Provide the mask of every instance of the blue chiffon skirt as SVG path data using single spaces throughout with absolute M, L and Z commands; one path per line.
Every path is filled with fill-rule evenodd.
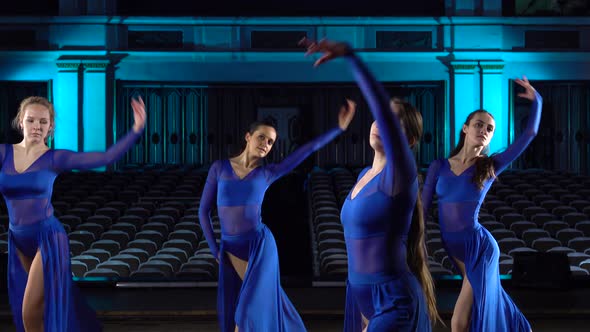
M 409 332 L 422 331 L 427 332 L 431 331 L 431 324 L 428 314 L 428 309 L 422 289 L 416 277 L 409 271 L 396 276 L 390 276 L 385 280 L 372 283 L 352 284 L 349 279 L 347 283 L 344 332 L 360 332 L 363 328 L 362 315 L 370 321 L 366 331 L 373 332 L 405 331 Z
M 40 222 L 31 225 L 9 226 L 8 267 L 8 285 L 9 299 L 15 325 L 18 332 L 24 332 L 22 313 L 23 299 L 28 277 L 17 255 L 17 250 L 32 260 L 39 248 L 42 258 L 44 287 L 44 332 L 89 332 L 102 331 L 102 326 L 93 311 L 84 300 L 72 279 L 70 260 L 69 241 L 67 235 L 60 222 L 54 216 Z
M 262 222 L 257 228 L 244 234 L 233 236 L 223 235 L 221 241 L 221 256 L 225 259 L 219 267 L 218 304 L 218 312 L 221 331 L 226 332 L 233 332 L 236 324 L 240 331 L 247 332 L 253 331 L 260 332 L 275 332 L 306 331 L 301 318 L 280 285 L 280 277 L 278 255 L 275 239 L 269 229 Z M 243 282 L 227 258 L 226 251 L 241 259 L 249 261 Z
M 470 323 L 470 332 L 487 331 L 531 332 L 531 326 L 524 316 L 501 286 L 499 268 L 499 261 L 500 251 L 497 243 L 489 231 L 477 223 L 474 228 L 456 232 L 445 232 L 441 234 L 445 248 L 450 256 L 464 263 L 466 276 L 470 283 L 473 290 L 474 301 L 472 308 Z

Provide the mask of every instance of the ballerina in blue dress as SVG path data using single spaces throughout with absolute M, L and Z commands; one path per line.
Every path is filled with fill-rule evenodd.
M 222 332 L 245 331 L 271 331 L 275 332 L 305 331 L 305 327 L 299 315 L 280 285 L 280 275 L 277 248 L 273 235 L 261 219 L 261 207 L 265 192 L 272 183 L 295 168 L 311 154 L 325 145 L 346 130 L 355 113 L 355 104 L 349 100 L 347 106 L 342 108 L 339 114 L 338 126 L 300 147 L 278 164 L 262 165 L 263 158 L 269 153 L 277 137 L 276 129 L 269 123 L 259 122 L 252 124 L 245 136 L 246 146 L 242 153 L 234 158 L 216 161 L 211 165 L 201 199 L 199 213 L 200 223 L 212 253 L 218 259 L 219 265 L 218 300 L 218 315 L 220 327 Z M 221 244 L 217 244 L 212 226 L 211 212 L 216 202 L 221 228 Z
M 500 282 L 499 263 L 500 250 L 495 239 L 478 221 L 479 210 L 486 194 L 497 176 L 524 151 L 537 134 L 541 117 L 542 99 L 525 77 L 514 81 L 526 90 L 518 95 L 533 102 L 526 129 L 505 151 L 489 156 L 481 153 L 489 144 L 494 133 L 495 121 L 491 114 L 484 110 L 478 110 L 471 113 L 464 122 L 458 144 L 448 159 L 435 160 L 430 165 L 423 189 L 423 205 L 425 213 L 429 210 L 435 191 L 438 197 L 438 210 L 441 235 L 445 249 L 463 278 L 462 288 L 455 306 L 451 322 L 452 331 L 515 331 L 530 332 L 531 326 L 502 287 Z
M 418 196 L 417 168 L 411 148 L 419 142 L 422 132 L 422 116 L 413 106 L 397 99 L 390 99 L 380 83 L 376 81 L 365 65 L 347 44 L 323 40 L 316 43 L 305 39 L 301 43 L 307 47 L 307 55 L 319 52 L 324 54 L 316 61 L 315 66 L 337 57 L 343 57 L 347 61 L 375 119 L 371 127 L 370 144 L 375 151 L 372 166 L 364 169 L 359 175 L 358 180 L 344 202 L 341 213 L 348 260 L 347 298 L 344 327 L 344 332 L 376 331 L 383 332 L 391 331 L 431 331 L 431 325 L 438 319 L 433 281 L 427 266 L 422 211 Z
M 146 116 L 144 103 L 141 99 L 132 101 L 135 123 L 132 131 L 105 152 L 78 152 L 49 148 L 46 143 L 55 128 L 55 112 L 52 104 L 44 97 L 29 97 L 22 101 L 18 114 L 13 123 L 23 134 L 23 140 L 17 144 L 0 144 L 0 190 L 5 200 L 9 215 L 8 276 L 8 286 L 9 300 L 17 332 L 35 332 L 39 331 L 54 332 L 86 332 L 101 331 L 102 327 L 95 314 L 82 298 L 72 280 L 68 237 L 61 223 L 53 214 L 51 198 L 54 181 L 60 173 L 74 169 L 87 170 L 107 165 L 121 158 L 142 134 Z

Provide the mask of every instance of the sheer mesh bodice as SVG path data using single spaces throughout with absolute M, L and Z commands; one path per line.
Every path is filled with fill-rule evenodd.
M 487 180 L 480 191 L 471 181 L 475 171 L 475 165 L 467 169 L 461 174 L 456 175 L 451 171 L 449 162 L 446 158 L 431 162 L 423 188 L 423 207 L 426 215 L 430 207 L 435 192 L 438 197 L 438 209 L 440 226 L 444 236 L 444 232 L 457 232 L 474 227 L 478 220 L 479 209 L 490 187 L 495 179 L 491 178 Z M 536 135 L 540 123 L 542 106 L 542 98 L 536 92 L 526 129 L 504 152 L 492 156 L 496 175 L 500 174 L 514 160 L 524 151 Z
M 417 183 L 394 196 L 384 190 L 383 182 L 387 182 L 387 177 L 384 170 L 365 185 L 352 200 L 349 194 L 342 208 L 341 218 L 345 235 L 349 266 L 349 279 L 358 283 L 379 274 L 388 275 L 408 270 L 406 262 L 407 244 L 407 237 L 417 194 Z M 367 169 L 360 174 L 361 178 Z
M 269 178 L 272 175 L 263 167 L 259 167 L 255 169 L 245 177 L 241 179 L 235 174 L 228 159 L 221 162 L 221 171 L 218 178 L 218 192 L 217 199 L 218 213 L 220 220 L 223 220 L 221 226 L 223 234 L 230 235 L 236 235 L 244 233 L 255 228 L 261 219 L 261 207 L 265 192 L 271 182 Z

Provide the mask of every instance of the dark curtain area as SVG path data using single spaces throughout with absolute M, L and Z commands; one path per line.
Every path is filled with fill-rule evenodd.
M 141 96 L 146 104 L 147 118 L 146 130 L 143 137 L 133 149 L 119 162 L 119 166 L 133 164 L 162 164 L 201 165 L 207 160 L 204 142 L 207 134 L 206 122 L 207 112 L 207 95 L 204 88 L 196 86 L 159 86 L 131 83 L 120 83 L 117 96 L 117 105 L 115 113 L 116 125 L 116 138 L 124 135 L 130 130 L 133 123 L 133 114 L 130 104 L 131 98 Z
M 19 106 L 22 100 L 30 96 L 39 96 L 51 99 L 49 95 L 49 90 L 50 84 L 47 82 L 0 82 L 0 100 L 2 101 L 0 104 L 0 143 L 8 143 L 13 144 L 22 140 L 22 135 L 17 131 L 12 128 L 11 123 L 15 116 L 17 115 Z M 56 116 L 59 116 L 59 110 L 56 110 Z
M 339 109 L 345 104 L 345 98 L 351 98 L 357 102 L 357 113 L 348 130 L 327 146 L 314 154 L 302 167 L 317 165 L 321 167 L 329 167 L 340 165 L 351 167 L 360 167 L 371 163 L 373 153 L 368 142 L 370 126 L 373 118 L 359 89 L 354 85 L 321 85 L 246 86 L 222 86 L 208 88 L 208 129 L 207 143 L 209 150 L 209 161 L 226 158 L 240 152 L 244 144 L 244 136 L 251 122 L 269 118 L 279 124 L 279 139 L 268 158 L 268 162 L 277 162 L 299 146 L 332 127 L 336 126 Z M 442 82 L 429 83 L 408 85 L 391 83 L 385 85 L 390 95 L 400 97 L 415 105 L 422 113 L 424 120 L 424 137 L 417 151 L 418 164 L 424 166 L 444 152 L 444 86 Z
M 541 168 L 555 170 L 566 170 L 576 173 L 589 174 L 590 142 L 590 82 L 545 82 L 532 82 L 544 100 L 541 124 L 537 136 L 520 158 L 516 161 L 515 166 L 519 168 Z M 526 124 L 530 108 L 530 102 L 515 97 L 518 91 L 515 85 L 513 91 L 514 106 L 513 119 L 515 137 L 519 136 Z

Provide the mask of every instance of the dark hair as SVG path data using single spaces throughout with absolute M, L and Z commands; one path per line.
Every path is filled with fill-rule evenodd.
M 472 179 L 472 183 L 474 183 L 480 190 L 484 187 L 484 182 L 491 178 L 495 178 L 496 176 L 492 157 L 487 155 L 489 148 L 487 145 L 484 150 L 480 156 L 476 159 L 475 164 L 475 172 Z M 465 142 L 465 133 L 461 130 L 459 141 L 457 145 L 450 154 L 449 158 L 453 157 L 459 153 L 463 147 Z M 483 113 L 488 115 L 494 119 L 494 117 L 486 110 L 481 109 L 470 113 L 464 123 L 465 126 L 469 126 L 472 119 L 475 115 Z
M 418 193 L 416 202 L 408 235 L 407 254 L 407 263 L 411 271 L 416 275 L 425 296 L 428 308 L 429 316 L 432 322 L 442 321 L 437 310 L 434 282 L 427 263 L 427 256 L 425 240 L 425 223 L 423 215 L 420 193 Z M 398 98 L 392 98 L 391 101 L 399 106 L 398 113 L 398 117 L 407 137 L 408 142 L 412 142 L 415 147 L 420 141 L 423 131 L 423 125 L 422 116 L 414 106 Z
M 407 138 L 409 142 L 413 141 L 412 147 L 417 146 L 422 136 L 423 132 L 423 119 L 421 114 L 412 104 L 408 103 L 397 97 L 395 97 L 390 100 L 397 105 L 399 110 L 398 115 L 400 122 L 404 129 Z
M 434 282 L 427 263 L 427 253 L 425 235 L 425 220 L 423 214 L 423 209 L 420 192 L 418 193 L 408 236 L 407 255 L 406 261 L 413 274 L 416 275 L 424 293 L 428 309 L 430 319 L 433 325 L 438 321 L 443 322 L 438 313 L 436 302 L 435 289 Z
M 250 124 L 248 132 L 252 135 L 260 126 L 265 126 L 272 127 L 276 132 L 276 128 L 275 124 L 268 119 L 263 119 L 265 120 L 256 121 Z

